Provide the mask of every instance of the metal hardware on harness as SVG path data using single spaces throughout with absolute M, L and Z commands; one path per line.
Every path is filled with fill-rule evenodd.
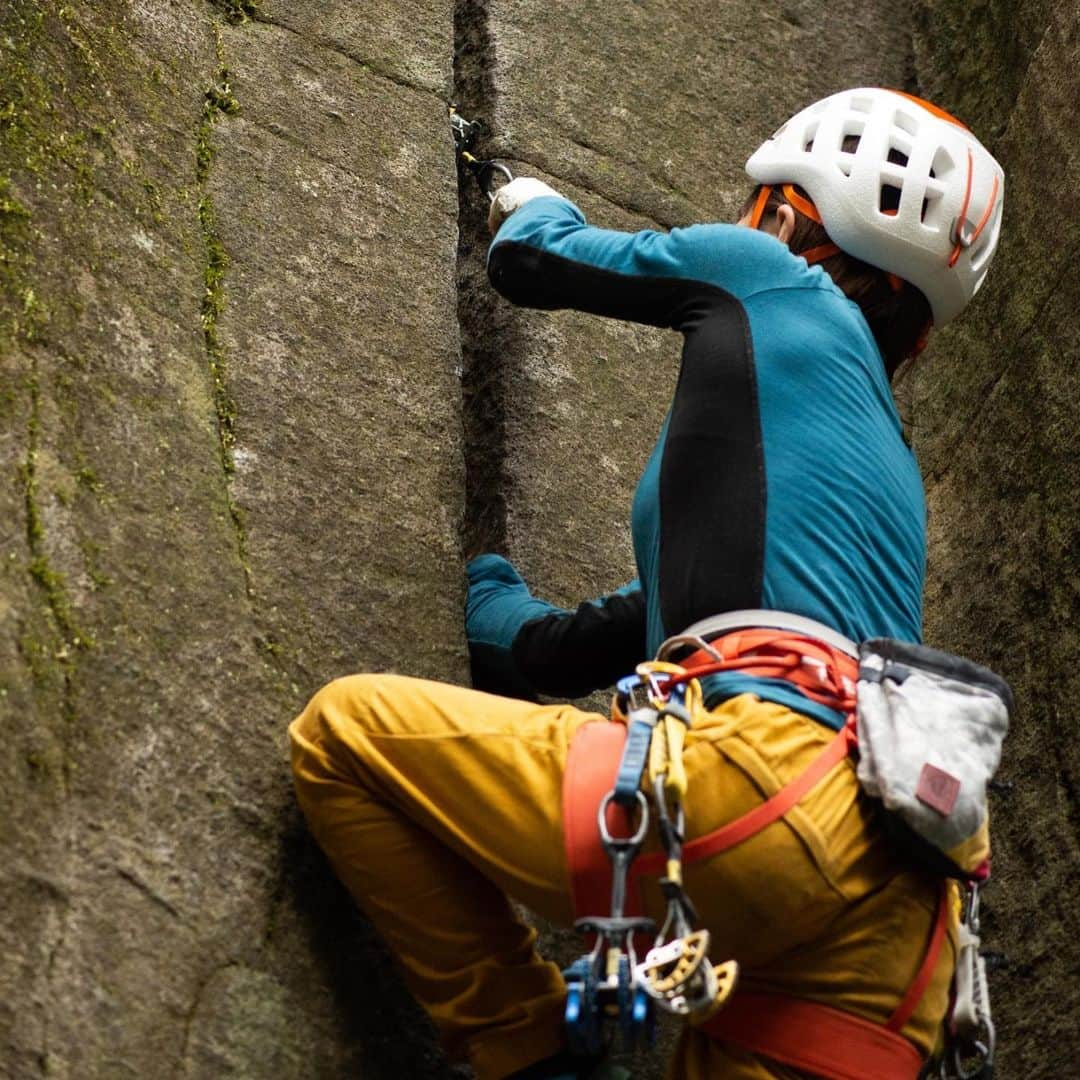
M 597 935 L 594 948 L 563 972 L 568 991 L 564 1018 L 571 1052 L 594 1056 L 605 1049 L 608 1039 L 608 1028 L 614 1024 L 620 1029 L 624 1048 L 632 1049 L 642 1038 L 651 1045 L 654 1034 L 654 1017 L 648 996 L 634 984 L 633 975 L 637 962 L 633 938 L 635 933 L 655 934 L 656 926 L 652 919 L 624 916 L 629 869 L 647 834 L 650 819 L 647 800 L 640 790 L 636 792 L 636 804 L 640 815 L 636 830 L 628 837 L 612 836 L 607 821 L 607 812 L 616 795 L 613 791 L 604 796 L 598 811 L 598 824 L 602 843 L 613 865 L 613 875 L 610 917 L 595 916 L 577 920 L 574 927 L 582 933 Z
M 955 977 L 955 1000 L 947 1030 L 946 1049 L 940 1071 L 941 1080 L 990 1080 L 993 1074 L 996 1033 L 992 1022 L 985 960 L 979 951 L 979 885 L 970 883 L 965 897 L 963 916 L 958 932 L 959 946 Z
M 468 121 L 456 112 L 456 105 L 450 104 L 448 108 L 451 127 L 459 160 L 474 177 L 482 192 L 493 202 L 497 189 L 492 184 L 497 173 L 507 182 L 511 182 L 514 178 L 510 169 L 501 163 L 493 160 L 481 160 L 472 155 L 471 150 L 477 139 L 486 129 L 481 121 Z
M 628 730 L 614 788 L 602 798 L 597 818 L 601 842 L 613 866 L 611 915 L 577 919 L 576 929 L 598 935 L 593 949 L 563 972 L 569 989 L 565 1017 L 570 1047 L 577 1052 L 595 1054 L 605 1049 L 608 1028 L 617 1024 L 627 1049 L 642 1039 L 653 1042 L 655 1006 L 680 1017 L 709 1015 L 724 1003 L 734 988 L 738 968 L 734 961 L 715 967 L 709 959 L 709 931 L 692 929 L 698 917 L 681 881 L 686 775 L 682 760 L 685 735 L 701 695 L 698 684 L 672 685 L 671 678 L 685 672 L 674 664 L 656 662 L 640 665 L 635 675 L 619 681 L 615 709 L 627 720 Z M 658 935 L 652 920 L 624 917 L 629 869 L 645 840 L 650 822 L 649 803 L 640 787 L 647 762 L 660 839 L 666 855 L 666 873 L 659 882 L 668 905 L 664 925 Z M 638 817 L 632 836 L 614 837 L 607 821 L 612 802 Z M 656 934 L 654 945 L 639 964 L 632 936 L 638 932 Z
M 678 1016 L 709 1014 L 723 1005 L 735 989 L 739 965 L 733 960 L 714 967 L 708 958 L 710 934 L 703 929 L 654 947 L 635 971 L 635 979 L 663 1010 Z
M 650 776 L 660 838 L 666 854 L 666 871 L 659 883 L 667 903 L 666 919 L 655 944 L 635 971 L 635 978 L 659 1007 L 674 1015 L 703 1017 L 716 1011 L 730 996 L 737 980 L 738 966 L 733 960 L 715 968 L 709 958 L 710 935 L 707 930 L 693 930 L 698 915 L 683 887 L 682 852 L 685 835 L 685 818 L 682 801 L 686 793 L 686 777 L 682 762 L 683 737 L 691 722 L 691 712 L 684 699 L 688 688 L 676 685 L 660 712 L 662 719 L 653 737 L 653 752 L 650 756 Z

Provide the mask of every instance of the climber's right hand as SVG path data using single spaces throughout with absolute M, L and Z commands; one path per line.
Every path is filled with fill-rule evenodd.
M 553 196 L 564 198 L 559 193 L 541 180 L 528 177 L 518 177 L 497 190 L 489 211 L 488 223 L 491 234 L 495 235 L 502 224 L 511 214 L 531 199 L 541 196 Z

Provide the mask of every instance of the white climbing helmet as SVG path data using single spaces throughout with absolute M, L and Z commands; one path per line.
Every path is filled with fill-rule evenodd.
M 797 113 L 750 157 L 745 170 L 760 185 L 797 184 L 809 195 L 831 240 L 844 252 L 912 283 L 925 294 L 938 327 L 959 314 L 981 286 L 999 239 L 1005 179 L 1000 165 L 965 126 L 938 107 L 899 91 L 859 87 L 829 96 Z M 851 153 L 842 149 L 846 136 L 858 136 L 858 145 Z

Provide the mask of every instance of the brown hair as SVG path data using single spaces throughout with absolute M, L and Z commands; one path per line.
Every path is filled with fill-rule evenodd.
M 923 293 L 905 280 L 896 291 L 888 273 L 843 252 L 837 252 L 818 262 L 847 297 L 858 305 L 867 321 L 884 358 L 886 371 L 890 380 L 902 362 L 919 351 L 932 321 L 931 309 Z M 793 253 L 800 254 L 831 242 L 824 227 L 792 206 L 795 213 L 794 231 L 787 245 Z M 770 192 L 761 218 L 768 221 L 780 205 L 789 205 L 782 192 L 782 185 L 775 185 Z M 763 186 L 757 185 L 743 205 L 739 218 L 745 217 L 752 212 Z M 809 196 L 796 185 L 796 193 L 809 201 Z

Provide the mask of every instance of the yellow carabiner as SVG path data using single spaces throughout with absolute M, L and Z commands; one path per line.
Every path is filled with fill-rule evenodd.
M 663 741 L 666 745 L 667 773 L 664 784 L 667 795 L 680 803 L 684 801 L 687 789 L 687 777 L 683 761 L 683 753 L 687 726 L 678 718 L 668 715 L 663 717 L 663 740 L 657 740 L 654 733 L 654 742 Z

